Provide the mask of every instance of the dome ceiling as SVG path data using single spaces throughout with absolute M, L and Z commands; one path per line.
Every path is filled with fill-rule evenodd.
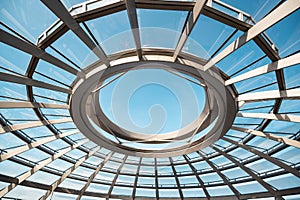
M 4 1 L 1 5 L 0 113 L 0 198 L 9 199 L 300 199 L 300 141 L 300 91 L 299 66 L 300 2 L 292 0 L 282 1 L 235 1 L 203 0 L 192 1 L 134 0 L 95 0 L 84 2 L 76 1 L 43 0 L 39 1 Z

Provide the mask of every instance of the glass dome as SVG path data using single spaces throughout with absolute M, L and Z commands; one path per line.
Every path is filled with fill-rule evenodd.
M 82 199 L 86 200 L 101 199 L 198 199 L 277 199 L 300 199 L 300 53 L 300 2 L 295 0 L 278 1 L 198 0 L 98 0 L 81 1 L 61 0 L 21 1 L 1 1 L 0 62 L 0 199 Z

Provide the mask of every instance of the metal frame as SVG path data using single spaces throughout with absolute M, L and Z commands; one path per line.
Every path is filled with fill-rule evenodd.
M 193 10 L 190 12 L 187 20 L 184 26 L 183 32 L 182 32 L 177 45 L 174 52 L 173 59 L 175 62 L 184 45 L 188 37 L 192 31 L 198 19 L 203 8 L 207 1 L 208 0 L 197 0 L 194 6 L 193 5 Z
M 240 11 L 225 4 L 224 6 L 239 13 L 239 18 L 232 17 L 212 7 L 212 1 L 182 2 L 139 0 L 132 0 L 120 1 L 95 7 L 90 11 L 86 3 L 76 6 L 68 12 L 59 1 L 41 0 L 61 19 L 55 23 L 57 29 L 53 30 L 54 25 L 44 33 L 37 46 L 33 45 L 25 39 L 21 39 L 3 30 L 0 30 L 0 41 L 27 53 L 33 55 L 25 77 L 0 72 L 0 80 L 27 85 L 29 101 L 25 102 L 0 102 L 0 108 L 32 108 L 40 115 L 39 108 L 68 109 L 69 105 L 61 105 L 37 103 L 32 100 L 32 86 L 49 89 L 71 94 L 70 90 L 31 79 L 39 59 L 42 59 L 71 73 L 82 77 L 82 73 L 70 66 L 47 53 L 43 50 L 63 34 L 70 29 L 100 58 L 105 65 L 110 66 L 110 61 L 114 61 L 114 56 L 107 57 L 103 51 L 82 29 L 79 24 L 87 20 L 106 15 L 122 10 L 127 9 L 129 19 L 137 48 L 136 53 L 140 61 L 149 59 L 148 54 L 152 54 L 146 49 L 141 49 L 138 21 L 137 22 L 136 8 L 162 9 L 173 10 L 186 10 L 193 13 L 188 19 L 175 51 L 170 53 L 177 62 L 190 63 L 185 55 L 181 50 L 187 37 L 190 33 L 200 13 L 243 31 L 247 31 L 242 37 L 238 39 L 239 43 L 235 48 L 232 43 L 227 49 L 233 47 L 234 50 L 251 40 L 255 41 L 262 50 L 269 56 L 273 63 L 225 81 L 225 85 L 231 85 L 236 82 L 273 71 L 276 73 L 280 91 L 271 91 L 240 95 L 235 99 L 240 102 L 248 102 L 269 99 L 277 99 L 273 114 L 253 113 L 238 113 L 237 116 L 246 117 L 251 117 L 267 119 L 262 127 L 266 127 L 269 120 L 281 120 L 295 122 L 299 122 L 299 117 L 297 116 L 276 113 L 282 99 L 300 99 L 300 89 L 294 89 L 286 90 L 284 86 L 284 78 L 282 74 L 282 69 L 299 63 L 299 53 L 280 60 L 276 48 L 272 42 L 265 38 L 263 31 L 287 16 L 299 8 L 300 2 L 288 0 L 255 25 L 243 21 L 243 15 L 252 20 L 251 17 Z M 249 161 L 241 163 L 226 154 L 232 149 L 220 150 L 214 146 L 212 148 L 219 154 L 210 156 L 203 155 L 203 159 L 198 159 L 191 161 L 184 154 L 183 157 L 197 178 L 207 197 L 198 199 L 225 199 L 263 197 L 277 196 L 281 200 L 283 195 L 299 193 L 297 188 L 275 191 L 258 176 L 243 165 Z M 77 148 L 89 141 L 85 140 L 77 143 L 68 142 L 71 146 L 53 155 L 48 159 L 40 162 L 29 171 L 16 178 L 9 177 L 4 175 L 0 177 L 1 181 L 10 182 L 9 186 L 0 191 L 0 196 L 17 186 L 18 184 L 48 190 L 41 199 L 46 199 L 53 191 L 78 194 L 77 200 L 84 195 L 128 199 L 129 197 L 85 191 L 97 174 L 114 153 L 110 153 L 98 167 L 92 167 L 83 163 L 88 157 L 93 155 L 100 157 L 97 153 L 99 146 L 91 151 L 83 150 L 88 154 L 74 163 L 73 167 L 62 174 L 56 173 L 62 177 L 51 186 L 25 180 L 38 170 L 48 170 L 43 168 L 47 163 L 63 155 L 68 151 Z M 239 194 L 230 187 L 233 182 L 229 180 L 220 172 L 227 167 L 218 167 L 213 164 L 210 159 L 221 154 L 231 160 L 233 164 L 242 168 L 253 178 L 259 181 L 269 191 L 256 194 Z M 204 159 L 222 178 L 235 194 L 235 196 L 219 197 L 211 197 L 208 193 L 198 174 L 204 174 L 209 172 L 199 172 L 190 164 Z M 66 177 L 75 178 L 71 174 L 80 164 L 96 171 L 87 179 L 87 184 L 79 191 L 66 188 L 57 187 Z M 38 147 L 50 141 L 60 138 L 65 139 L 69 135 L 74 134 L 79 131 L 75 130 L 66 133 L 53 135 L 36 141 L 23 140 L 29 144 L 12 149 L 1 155 L 1 161 L 8 159 L 18 161 L 14 156 L 29 149 Z M 285 146 L 290 145 L 299 148 L 299 137 L 293 140 L 265 133 L 261 130 L 250 130 L 232 126 L 231 129 L 240 131 L 278 141 L 284 144 L 272 152 L 281 151 Z M 274 158 L 266 154 L 256 150 L 242 143 L 238 143 L 223 136 L 223 139 L 234 144 L 235 148 L 240 147 L 250 151 L 262 158 L 269 160 L 283 169 L 299 177 L 298 167 L 293 168 Z M 16 131 L 26 128 L 45 125 L 55 133 L 49 125 L 60 123 L 53 120 L 43 120 L 39 115 L 40 121 L 17 125 L 7 125 L 0 129 L 4 133 L 8 130 L 17 135 Z M 161 165 L 155 160 L 155 178 L 156 198 L 163 199 L 159 197 L 158 190 L 162 187 L 158 187 L 158 179 L 157 166 Z M 138 185 L 139 169 L 142 163 L 140 159 L 134 185 L 133 198 L 138 199 L 152 199 L 141 197 L 135 197 L 135 190 Z M 173 162 L 169 157 L 177 185 L 180 190 L 179 176 L 185 176 L 177 173 L 174 166 L 178 164 Z M 226 56 L 232 53 L 223 51 L 209 62 L 204 69 L 209 68 L 212 62 L 222 59 L 221 55 Z M 121 174 L 119 170 L 110 188 L 111 192 L 118 175 Z M 76 12 L 81 8 L 84 12 Z M 88 4 L 97 3 L 92 1 Z M 214 1 L 219 4 L 223 2 Z M 182 199 L 184 195 L 180 194 Z
M 11 108 L 41 108 L 58 109 L 69 109 L 69 105 L 55 104 L 46 103 L 34 102 L 15 101 L 14 101 L 0 101 L 0 109 L 6 108 L 4 109 Z
M 0 42 L 2 42 L 13 47 L 18 49 L 40 59 L 44 60 L 54 65 L 75 75 L 77 75 L 77 70 L 58 59 L 49 54 L 42 49 L 27 42 L 18 38 L 15 36 L 1 29 L 0 30 Z
M 241 196 L 240 192 L 237 191 L 228 180 L 226 176 L 220 172 L 220 171 L 215 165 L 215 164 L 208 159 L 206 158 L 207 157 L 200 152 L 198 150 L 197 152 L 208 164 L 222 179 L 229 187 L 234 194 L 235 194 L 236 198 L 236 199 L 240 199 L 240 194 Z
M 54 160 L 62 156 L 72 150 L 88 142 L 89 140 L 87 139 L 79 143 L 77 143 L 60 151 L 57 153 L 46 159 L 41 161 L 31 169 L 28 171 L 16 177 L 17 181 L 17 183 L 12 183 L 4 188 L 0 190 L 0 197 L 2 197 L 7 193 L 14 188 L 19 184 L 28 178 L 36 172 L 41 169 Z
M 287 1 L 281 5 L 266 16 L 252 27 L 245 33 L 229 45 L 221 52 L 216 56 L 209 61 L 204 67 L 204 70 L 207 70 L 233 52 L 254 38 L 270 27 L 286 17 L 297 10 L 300 6 L 300 3 L 296 1 Z
M 245 166 L 232 157 L 225 153 L 221 150 L 215 147 L 216 146 L 211 146 L 213 149 L 228 159 L 234 163 L 242 169 L 257 181 L 266 189 L 267 189 L 269 193 L 273 195 L 273 197 L 274 197 L 279 200 L 284 200 L 280 195 L 276 193 L 276 192 L 271 185 L 270 185 L 264 181 L 256 174 L 250 169 Z
M 42 0 L 41 0 L 53 13 L 65 23 L 67 27 L 75 33 L 86 45 L 93 52 L 94 52 L 97 57 L 104 63 L 108 66 L 110 65 L 108 61 L 107 62 L 107 57 L 105 53 L 101 47 L 93 42 L 86 33 L 80 26 L 78 22 L 75 20 L 73 18 L 68 11 L 60 1 Z
M 260 92 L 251 93 L 240 95 L 237 97 L 237 101 L 250 102 L 252 102 L 264 100 L 272 100 L 281 98 L 286 99 L 300 99 L 300 89 L 286 89 L 288 90 L 281 91 L 277 90 L 273 90 Z
M 14 83 L 37 87 L 46 89 L 50 89 L 50 90 L 62 92 L 67 94 L 71 94 L 71 90 L 69 89 L 64 88 L 47 83 L 32 79 L 29 78 L 24 76 L 13 75 L 11 74 L 0 72 L 0 80 Z
M 277 114 L 255 113 L 237 113 L 236 117 L 252 118 L 267 119 L 276 120 L 292 122 L 300 122 L 300 116 L 289 114 Z
M 300 178 L 300 173 L 299 171 L 284 163 L 277 159 L 272 157 L 265 153 L 257 150 L 254 148 L 248 146 L 240 142 L 237 142 L 226 137 L 223 137 L 222 139 L 233 144 L 242 148 L 259 156 L 262 158 L 263 158 L 278 166 L 283 169 L 299 178 Z
M 28 122 L 23 124 L 9 125 L 1 127 L 0 128 L 0 134 L 4 134 L 5 133 L 19 130 L 24 129 L 30 128 L 37 127 L 45 125 L 56 124 L 68 122 L 72 122 L 72 118 L 60 118 L 62 119 L 48 120 L 40 121 L 36 121 Z
M 234 130 L 243 132 L 252 134 L 253 135 L 262 137 L 279 142 L 292 146 L 297 147 L 295 148 L 300 148 L 300 143 L 299 141 L 287 138 L 274 135 L 274 134 L 265 133 L 261 131 L 247 129 L 239 127 L 232 126 L 231 129 Z
M 74 170 L 90 157 L 96 153 L 100 148 L 99 146 L 97 147 L 96 147 L 92 150 L 86 155 L 79 159 L 72 167 L 65 171 L 63 175 L 62 175 L 60 179 L 51 184 L 51 189 L 46 192 L 41 198 L 38 199 L 42 200 L 46 200 L 49 195 L 57 188 L 59 184 L 63 182 Z
M 4 154 L 0 154 L 0 161 L 3 161 L 18 154 L 22 153 L 26 151 L 34 148 L 52 141 L 75 134 L 79 132 L 78 130 L 71 130 L 73 131 L 66 132 L 58 135 L 54 135 L 52 136 L 46 137 L 37 141 L 32 142 L 19 147 L 13 149 L 5 150 L 5 152 Z
M 298 53 L 293 55 L 292 55 L 274 62 L 270 64 L 266 65 L 263 66 L 250 71 L 225 81 L 225 85 L 230 85 L 237 82 L 249 79 L 250 78 L 274 71 L 286 68 L 300 63 L 300 53 Z

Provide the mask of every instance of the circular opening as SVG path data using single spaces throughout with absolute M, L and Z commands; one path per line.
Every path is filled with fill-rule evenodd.
M 204 89 L 199 85 L 199 81 L 181 73 L 174 72 L 177 74 L 161 69 L 140 69 L 129 71 L 121 77 L 112 82 L 119 74 L 105 80 L 104 84 L 109 83 L 109 84 L 102 88 L 99 94 L 99 103 L 105 115 L 115 124 L 122 128 L 133 132 L 149 134 L 161 134 L 178 130 L 193 122 L 199 115 L 202 111 L 204 106 L 206 97 Z M 190 81 L 179 76 L 192 80 Z

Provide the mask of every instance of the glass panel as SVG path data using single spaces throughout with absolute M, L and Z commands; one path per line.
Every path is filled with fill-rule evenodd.
M 40 171 L 38 171 L 29 177 L 27 180 L 43 184 L 45 184 L 49 185 L 53 183 L 59 179 L 60 177 L 56 175 L 49 173 L 45 172 L 38 170 Z
M 222 70 L 227 74 L 232 74 L 236 72 L 246 66 L 250 64 L 254 61 L 260 58 L 265 55 L 262 50 L 258 47 L 254 41 L 250 41 L 229 55 L 219 62 L 218 62 L 216 66 L 220 68 Z M 226 46 L 229 44 L 225 45 Z
M 236 89 L 237 89 L 239 93 L 252 92 L 259 92 L 263 91 L 274 90 L 278 89 L 277 81 L 276 77 L 275 72 L 271 72 L 266 74 L 258 76 L 235 83 Z
M 182 50 L 185 52 L 193 54 L 201 58 L 205 59 L 209 59 L 229 36 L 234 30 L 234 28 L 228 26 L 220 22 L 214 20 L 205 16 L 201 15 L 191 33 Z M 202 27 L 206 27 L 205 29 Z
M 116 13 L 105 16 L 92 20 L 85 22 L 88 26 L 92 33 L 100 44 L 100 45 L 107 54 L 112 54 L 117 52 L 136 48 L 128 17 L 127 11 L 121 11 Z
M 156 196 L 156 192 L 155 189 L 149 189 L 141 188 L 137 188 L 136 191 L 136 196 L 141 197 L 154 197 Z
M 116 183 L 121 184 L 127 184 L 125 185 L 129 184 L 131 185 L 133 184 L 135 180 L 135 176 L 129 176 L 123 175 L 119 175 L 117 179 Z
M 141 175 L 138 179 L 138 185 L 143 186 L 147 186 L 151 185 L 149 186 L 154 186 L 155 184 L 155 178 L 153 177 L 154 178 L 150 177 L 141 177 Z
M 66 104 L 67 98 L 67 94 L 60 92 L 55 91 L 46 89 L 33 87 L 33 92 L 35 100 L 38 102 L 50 103 L 55 104 Z
M 179 37 L 184 25 L 187 15 L 186 11 L 157 10 L 143 9 L 137 9 L 138 20 L 140 29 L 141 37 L 141 41 L 142 47 L 148 47 L 169 48 L 173 49 L 176 47 Z
M 260 174 L 268 172 L 279 168 L 279 167 L 272 163 L 266 160 L 262 159 L 259 160 L 246 165 L 247 167 Z
M 7 45 L 3 43 L 0 43 L 1 54 L 0 59 L 0 66 L 5 68 L 11 70 L 16 73 L 22 74 L 24 75 L 26 71 L 29 61 L 31 57 L 30 55 L 21 51 L 17 49 Z M 0 71 L 6 73 L 13 73 L 11 72 L 10 72 L 1 68 L 0 67 Z M 14 59 L 17 58 L 19 59 Z
M 0 149 L 2 150 L 6 149 L 20 146 L 26 144 L 26 143 L 17 137 L 13 134 L 9 132 L 10 133 L 0 134 Z
M 254 154 L 248 151 L 241 148 L 237 148 L 234 150 L 229 152 L 229 155 L 235 156 L 233 157 L 237 160 L 238 159 L 242 160 L 249 157 L 254 155 Z
M 252 181 L 252 182 L 241 183 L 237 184 L 233 184 L 233 188 L 234 186 L 241 194 L 245 194 L 254 193 L 263 192 L 267 190 L 261 185 L 257 182 L 256 181 Z
M 94 53 L 71 31 L 69 31 L 66 33 L 53 43 L 52 46 L 67 57 L 67 58 L 71 60 L 75 63 L 82 68 L 83 68 L 94 62 L 98 60 L 98 59 Z
M 208 191 L 211 196 L 219 196 L 234 195 L 234 194 L 231 189 L 227 186 L 220 186 L 216 187 L 208 187 L 207 189 Z
M 180 197 L 178 189 L 159 189 L 159 197 Z
M 158 180 L 159 185 L 163 187 L 172 186 L 176 186 L 176 182 L 174 177 L 165 177 L 167 178 L 163 177 L 159 177 Z
M 0 94 L 0 100 L 2 101 L 6 101 L 27 100 L 26 90 L 26 86 L 24 85 L 12 83 L 0 81 L 0 89 L 1 87 Z
M 25 166 L 8 160 L 7 160 L 0 162 L 0 164 L 1 174 L 13 177 L 15 177 L 22 174 L 27 171 L 31 169 L 31 168 Z
M 109 181 L 111 182 L 115 176 L 116 175 L 112 173 L 104 172 L 100 171 L 96 176 L 95 178 L 98 179 L 102 180 Z
M 53 169 L 55 169 L 59 171 L 64 171 L 68 169 L 72 166 L 73 166 L 73 164 L 60 159 L 57 159 L 51 162 L 51 163 L 46 166 L 49 167 Z
M 248 145 L 254 148 L 255 148 L 260 151 L 264 151 L 264 149 L 272 149 L 274 146 L 279 144 L 279 142 L 278 142 L 264 138 L 260 137 L 256 137 L 249 142 L 246 144 Z
M 27 187 L 19 185 L 5 195 L 5 197 L 14 197 L 8 199 L 22 199 L 27 200 L 34 199 L 38 199 L 47 191 L 38 189 L 31 187 Z
M 279 112 L 282 113 L 292 113 L 294 115 L 300 115 L 300 101 L 298 100 L 283 100 L 281 104 L 281 106 Z
M 182 176 L 178 177 L 180 184 L 181 187 L 185 187 L 187 185 L 196 185 L 200 184 L 195 175 L 191 176 Z
M 271 156 L 279 159 L 289 165 L 294 164 L 295 164 L 299 163 L 300 157 L 300 149 L 298 148 L 290 147 L 288 147 L 283 150 Z
M 91 183 L 89 187 L 88 186 L 87 191 L 92 192 L 96 192 L 108 194 L 107 193 L 110 187 L 110 185 L 106 185 L 100 184 Z
M 267 13 L 275 7 L 279 1 L 280 0 L 268 1 L 259 1 L 255 2 L 251 1 L 244 2 L 244 3 L 238 0 L 222 0 L 222 2 L 223 2 L 234 7 L 243 11 L 244 11 L 249 14 L 257 21 L 264 17 Z
M 225 175 L 226 177 L 230 179 L 230 181 L 235 181 L 235 180 L 240 178 L 243 177 L 247 177 L 249 176 L 245 171 L 238 167 L 234 168 L 222 171 L 221 173 Z
M 204 189 L 198 188 L 192 188 L 190 189 L 182 189 L 183 195 L 185 197 L 204 197 L 206 196 L 203 190 Z
M 30 109 L 15 108 L 13 109 L 2 109 L 0 110 L 2 115 L 13 124 L 23 124 L 28 122 L 31 121 L 39 120 L 32 108 Z
M 264 180 L 272 186 L 280 190 L 291 188 L 299 187 L 300 183 L 300 179 L 297 177 L 291 174 L 286 174 L 278 176 L 277 176 L 265 179 Z
M 219 166 L 226 165 L 232 163 L 230 160 L 225 157 L 221 155 L 222 156 L 218 156 L 214 158 L 213 158 L 209 160 L 215 164 L 215 165 Z
M 33 78 L 37 80 L 61 87 L 68 87 L 74 80 L 77 77 L 70 73 L 69 73 L 66 71 L 51 64 L 44 61 L 40 60 L 37 66 L 36 70 L 38 73 L 35 73 L 34 72 Z M 49 77 L 51 77 L 49 78 L 47 78 L 39 74 L 37 74 L 40 73 Z M 58 82 L 51 80 L 51 78 L 57 80 Z
M 19 154 L 17 155 L 25 159 L 29 160 L 33 162 L 37 162 L 36 163 L 49 157 L 50 157 L 50 155 L 42 151 L 35 148 L 34 148 Z
M 300 85 L 300 80 L 299 73 L 298 73 L 300 69 L 300 65 L 298 63 L 298 65 L 286 68 L 284 69 L 285 81 L 287 90 L 288 89 L 296 87 L 299 87 Z M 299 46 L 300 44 L 300 39 L 299 41 Z
M 77 160 L 86 155 L 87 154 L 82 151 L 77 149 L 75 149 L 66 154 L 65 155 Z
M 278 47 L 279 51 L 281 57 L 284 57 L 299 50 L 300 48 L 300 44 L 299 31 L 300 27 L 299 22 L 300 14 L 300 10 L 297 10 L 297 11 L 293 13 L 270 28 L 266 31 L 266 32 L 276 45 Z
M 64 193 L 62 193 L 54 192 L 52 196 L 53 199 L 58 199 L 71 200 L 76 199 L 77 195 L 70 194 Z
M 114 186 L 113 189 L 112 194 L 121 195 L 125 195 L 129 196 L 128 195 L 130 196 L 132 193 L 133 188 L 125 187 Z
M 31 128 L 23 130 L 22 131 L 26 134 L 32 138 L 35 138 L 48 136 L 52 136 L 54 134 L 45 126 L 41 126 L 39 127 Z
M 251 129 L 254 129 L 262 123 L 263 119 L 252 118 L 236 117 L 233 124 L 235 126 Z
M 217 183 L 215 182 L 223 183 L 223 181 L 221 177 L 216 173 L 208 173 L 210 174 L 206 174 L 200 175 L 200 177 L 205 184 L 210 183 Z
M 84 187 L 85 183 L 85 182 L 77 180 L 72 179 L 70 178 L 66 178 L 60 185 L 60 187 L 70 188 L 72 189 L 79 190 Z
M 10 1 L 3 1 L 1 4 L 0 21 L 1 21 L 22 35 L 33 43 L 36 43 L 36 40 L 39 35 L 57 19 L 57 18 L 42 2 L 33 0 L 21 1 L 15 0 Z
M 76 175 L 81 176 L 90 177 L 95 171 L 95 170 L 88 168 L 80 166 L 79 167 L 75 169 L 72 173 L 72 175 Z

